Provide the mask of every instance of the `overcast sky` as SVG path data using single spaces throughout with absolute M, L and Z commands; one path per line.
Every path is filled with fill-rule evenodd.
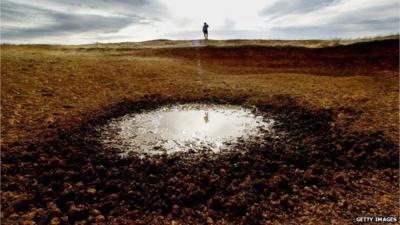
M 399 0 L 248 0 L 244 1 L 234 0 L 62 0 L 1 0 L 1 43 L 48 43 L 75 44 L 101 42 L 141 41 L 155 39 L 197 39 L 202 38 L 202 26 L 205 21 L 209 24 L 209 39 L 310 39 L 353 38 L 380 35 L 399 34 Z

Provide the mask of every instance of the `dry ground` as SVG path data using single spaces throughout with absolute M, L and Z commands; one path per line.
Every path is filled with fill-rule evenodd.
M 103 114 L 104 110 L 120 103 L 158 96 L 167 99 L 242 99 L 245 104 L 279 104 L 279 98 L 290 98 L 295 105 L 311 110 L 329 110 L 335 115 L 331 125 L 345 132 L 368 133 L 383 132 L 385 138 L 394 143 L 398 143 L 399 106 L 398 101 L 399 88 L 398 77 L 398 36 L 389 39 L 340 45 L 340 41 L 332 42 L 313 41 L 309 42 L 268 42 L 210 41 L 178 42 L 162 41 L 139 44 L 107 44 L 80 46 L 23 46 L 1 45 L 1 124 L 1 141 L 3 157 L 26 148 L 31 143 L 46 143 L 60 132 L 66 132 L 80 125 L 85 124 L 87 120 Z M 368 182 L 368 178 L 361 178 L 360 184 L 374 186 L 375 191 L 368 190 L 365 194 L 373 197 L 367 199 L 377 201 L 376 206 L 370 214 L 385 214 L 398 212 L 398 184 L 395 177 L 382 178 L 383 171 L 367 174 L 375 180 L 383 178 L 382 182 Z M 316 205 L 311 215 L 304 213 L 305 221 L 317 223 L 328 222 L 333 218 L 323 218 L 323 211 L 327 205 Z M 12 215 L 7 203 L 2 215 L 3 219 L 18 218 L 16 214 Z M 20 196 L 30 193 L 14 193 L 9 189 L 2 197 L 3 202 L 13 195 Z M 338 222 L 351 223 L 348 218 L 342 218 L 338 215 Z M 2 176 L 19 176 L 2 173 Z M 390 206 L 394 206 L 390 212 L 386 211 Z M 10 163 L 5 166 L 18 166 Z M 8 177 L 3 183 L 12 180 Z

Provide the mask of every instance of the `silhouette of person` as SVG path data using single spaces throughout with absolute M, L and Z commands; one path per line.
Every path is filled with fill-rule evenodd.
M 209 26 L 205 21 L 203 27 L 203 32 L 205 40 L 209 39 L 208 38 L 208 28 Z

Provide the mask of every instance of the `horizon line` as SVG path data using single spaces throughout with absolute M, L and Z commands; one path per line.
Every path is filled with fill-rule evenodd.
M 45 45 L 52 46 L 56 45 L 73 46 L 87 45 L 104 44 L 110 44 L 133 43 L 142 43 L 160 41 L 170 41 L 174 42 L 193 41 L 207 41 L 211 42 L 216 41 L 337 41 L 335 40 L 343 41 L 360 40 L 389 39 L 396 38 L 400 38 L 400 33 L 396 33 L 398 34 L 377 35 L 365 36 L 346 38 L 335 37 L 331 38 L 323 38 L 317 39 L 313 38 L 307 39 L 308 38 L 292 39 L 288 39 L 282 38 L 278 39 L 268 38 L 270 39 L 265 38 L 265 39 L 261 38 L 249 39 L 244 38 L 226 39 L 207 39 L 209 40 L 201 39 L 166 39 L 162 38 L 156 39 L 151 39 L 140 41 L 127 41 L 105 42 L 100 42 L 100 41 L 77 44 L 50 43 L 22 43 L 2 42 L 0 38 L 0 45 Z

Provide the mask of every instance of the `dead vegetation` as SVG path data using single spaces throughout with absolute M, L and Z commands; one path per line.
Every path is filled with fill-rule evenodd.
M 190 47 L 188 42 L 160 41 L 133 45 L 129 43 L 92 46 L 20 46 L 2 45 L 1 54 L 1 114 L 2 176 L 2 220 L 10 222 L 17 219 L 49 222 L 55 217 L 61 221 L 73 222 L 92 217 L 116 222 L 120 218 L 149 222 L 163 215 L 165 224 L 174 220 L 193 223 L 232 223 L 237 219 L 243 223 L 296 221 L 317 223 L 335 220 L 338 224 L 351 223 L 351 218 L 360 214 L 386 215 L 398 211 L 398 171 L 394 154 L 397 150 L 394 143 L 398 143 L 398 96 L 399 92 L 398 75 L 398 38 L 325 48 L 326 42 L 275 42 L 274 48 L 269 41 L 241 41 L 209 42 L 209 46 Z M 102 173 L 94 164 L 104 163 L 121 172 L 112 172 L 111 177 L 123 178 L 131 169 L 128 162 L 120 162 L 111 156 L 96 156 L 91 148 L 80 141 L 73 142 L 61 134 L 67 134 L 93 120 L 107 114 L 108 110 L 128 102 L 144 101 L 156 105 L 166 101 L 225 101 L 276 108 L 296 108 L 293 114 L 299 123 L 306 114 L 333 130 L 318 136 L 318 128 L 310 131 L 317 139 L 308 139 L 304 134 L 293 140 L 291 145 L 304 150 L 303 156 L 310 157 L 306 168 L 286 169 L 290 164 L 283 163 L 274 171 L 264 171 L 270 179 L 260 181 L 251 172 L 263 168 L 249 165 L 274 165 L 285 158 L 270 158 L 254 147 L 249 148 L 254 154 L 239 159 L 234 156 L 215 165 L 222 167 L 209 173 L 216 175 L 223 169 L 232 177 L 237 172 L 225 162 L 240 162 L 247 173 L 241 173 L 232 185 L 231 201 L 221 200 L 228 212 L 216 209 L 212 212 L 199 208 L 201 214 L 194 214 L 187 205 L 166 203 L 165 211 L 158 212 L 147 198 L 143 211 L 127 213 L 123 210 L 111 215 L 109 211 L 93 212 L 94 206 L 82 200 L 79 205 L 67 203 L 69 194 L 61 203 L 52 198 L 66 189 L 83 200 L 94 190 L 103 190 L 108 184 L 95 185 L 95 179 L 79 184 L 81 177 L 73 175 L 89 162 L 95 169 L 95 174 Z M 199 182 L 185 177 L 183 173 L 166 187 L 184 186 Z M 325 157 L 331 161 L 331 170 L 320 170 L 311 166 L 322 164 L 314 156 Z M 101 192 L 96 197 L 100 200 L 119 202 L 109 191 Z M 52 177 L 60 167 L 66 173 L 71 173 L 65 182 Z M 336 164 L 337 156 L 346 155 L 348 161 L 343 168 Z M 259 181 L 267 192 L 266 199 L 260 199 L 257 187 Z M 52 179 L 61 183 L 48 193 L 44 191 Z M 302 179 L 286 182 L 282 176 L 309 179 L 310 184 L 301 183 Z M 214 201 L 221 196 L 211 195 L 199 202 L 209 207 L 207 200 Z M 291 188 L 284 191 L 273 190 L 281 182 Z M 332 182 L 337 182 L 338 193 L 329 193 Z M 259 201 L 276 201 L 276 204 L 259 207 Z M 155 168 L 152 162 L 138 162 L 144 168 Z M 330 201 L 317 200 L 313 196 L 337 199 Z M 186 174 L 194 177 L 200 174 L 204 167 L 196 166 L 199 174 Z M 95 161 L 79 161 L 79 157 L 90 157 Z M 341 148 L 347 139 L 352 147 Z M 213 191 L 228 188 L 222 183 Z M 87 167 L 82 173 L 89 176 L 92 172 Z M 144 188 L 152 187 L 151 182 L 144 181 Z M 340 144 L 324 146 L 320 141 Z M 160 165 L 167 165 L 168 159 L 161 159 Z M 283 149 L 269 146 L 268 150 L 277 151 Z M 332 155 L 325 155 L 323 149 L 329 149 Z M 127 205 L 137 207 L 138 202 L 133 201 Z M 145 177 L 150 174 L 137 173 L 137 177 Z M 37 186 L 29 186 L 40 177 Z M 229 177 L 220 182 L 233 182 Z M 295 186 L 298 190 L 299 194 L 292 194 Z M 283 150 L 290 156 L 291 148 Z M 180 166 L 177 161 L 171 171 Z M 189 179 L 187 183 L 178 183 L 183 179 Z M 251 186 L 254 193 L 245 192 Z M 42 177 L 45 170 L 52 172 Z M 235 206 L 244 207 L 237 212 Z M 294 202 L 290 196 L 299 197 Z M 250 216 L 242 215 L 244 209 Z M 297 111 L 297 106 L 306 111 Z M 80 195 L 81 189 L 88 192 Z M 324 191 L 317 195 L 321 187 Z M 346 194 L 340 190 L 349 190 Z M 34 189 L 38 192 L 30 193 Z
M 32 46 L 2 46 L 1 70 L 2 82 L 2 142 L 10 143 L 33 138 L 44 130 L 52 130 L 52 124 L 62 121 L 69 121 L 73 124 L 78 120 L 84 120 L 85 113 L 98 110 L 126 99 L 134 99 L 145 95 L 158 94 L 163 96 L 202 97 L 247 96 L 250 102 L 263 101 L 276 95 L 287 95 L 304 104 L 314 107 L 330 108 L 339 111 L 343 108 L 352 108 L 358 115 L 341 115 L 339 122 L 349 116 L 355 121 L 348 125 L 357 130 L 383 130 L 385 134 L 393 138 L 397 138 L 398 110 L 397 98 L 398 92 L 397 72 L 398 52 L 397 40 L 367 43 L 350 51 L 344 47 L 331 49 L 319 49 L 311 51 L 306 49 L 236 48 L 201 48 L 153 50 L 98 50 L 90 51 L 71 48 Z

